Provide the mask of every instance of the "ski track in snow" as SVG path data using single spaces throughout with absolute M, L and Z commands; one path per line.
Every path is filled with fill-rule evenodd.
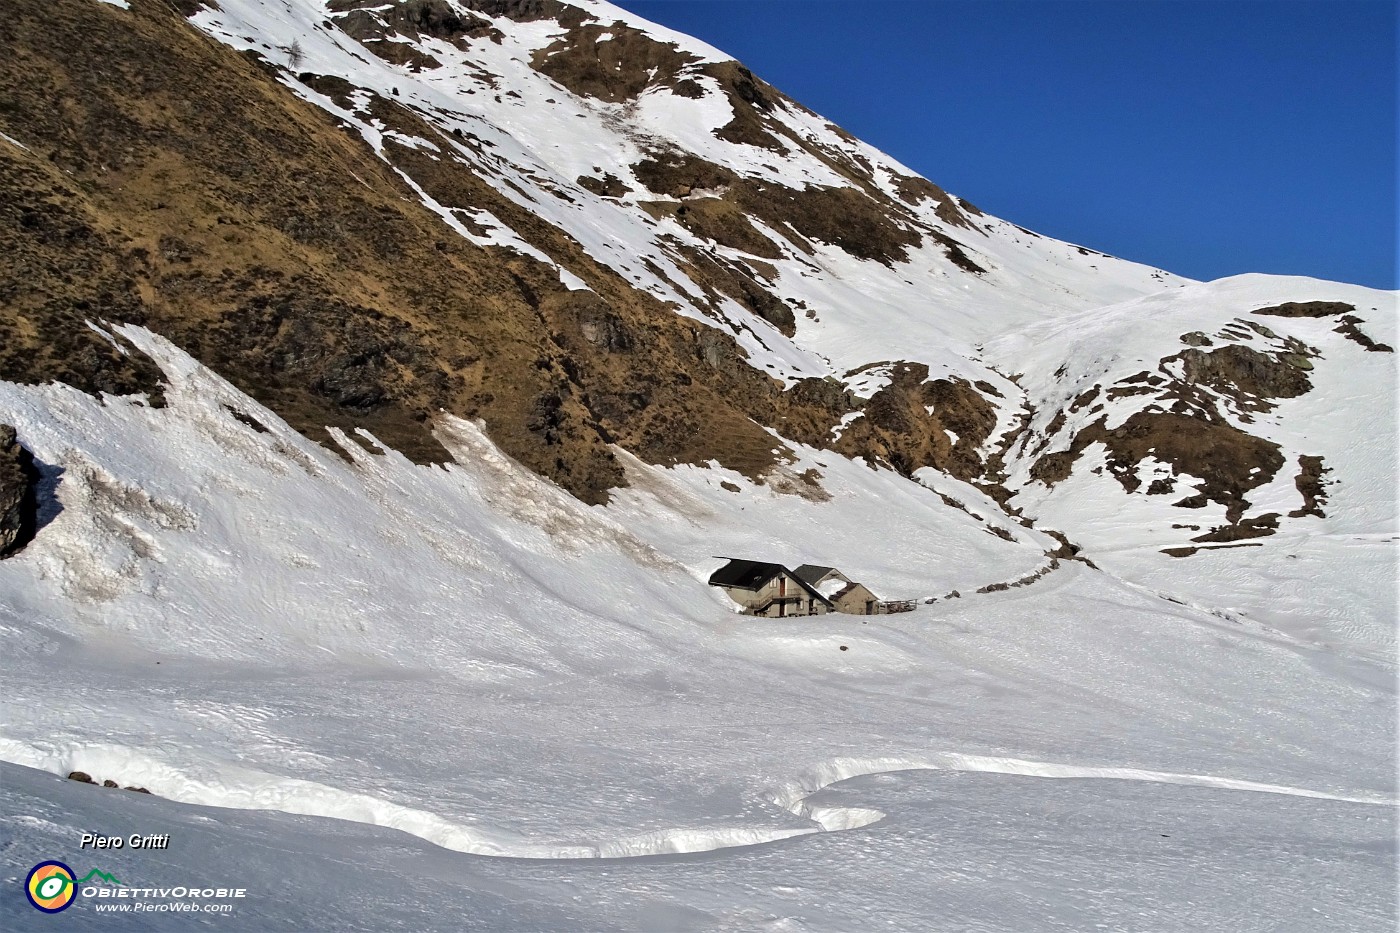
M 678 827 L 596 841 L 536 841 L 508 831 L 453 822 L 433 813 L 316 782 L 279 777 L 232 765 L 181 769 L 135 749 L 110 745 L 69 745 L 44 748 L 0 737 L 0 760 L 64 775 L 76 770 L 148 789 L 158 796 L 183 803 L 239 809 L 268 810 L 351 821 L 400 830 L 447 849 L 476 855 L 543 860 L 640 857 L 703 852 L 764 844 L 813 833 L 852 830 L 878 823 L 887 814 L 875 808 L 812 806 L 807 799 L 831 785 L 857 777 L 908 771 L 953 771 L 1059 779 L 1113 780 L 1190 786 L 1308 798 L 1364 805 L 1396 807 L 1400 800 L 1339 794 L 1233 778 L 1116 767 L 1095 767 L 1003 757 L 945 752 L 922 758 L 835 758 L 763 795 L 775 805 L 816 825 L 809 828 L 768 829 L 758 826 L 707 828 Z

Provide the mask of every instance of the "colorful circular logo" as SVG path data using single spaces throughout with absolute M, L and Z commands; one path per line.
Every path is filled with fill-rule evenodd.
M 37 910 L 47 913 L 57 913 L 72 905 L 76 895 L 75 877 L 71 868 L 62 862 L 51 860 L 40 863 L 33 867 L 26 878 L 25 887 L 28 900 Z

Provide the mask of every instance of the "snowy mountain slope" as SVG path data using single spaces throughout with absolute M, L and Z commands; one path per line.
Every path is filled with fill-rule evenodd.
M 586 507 L 503 456 L 470 424 L 445 420 L 437 428 L 459 459 L 444 469 L 355 450 L 349 464 L 300 437 L 279 418 L 158 337 L 127 326 L 119 334 L 156 360 L 168 385 L 162 409 L 133 398 L 93 399 L 67 386 L 3 386 L 3 403 L 55 486 L 38 537 L 0 567 L 0 630 L 11 702 L 0 738 L 0 759 L 60 775 L 73 771 L 150 789 L 158 800 L 112 801 L 113 826 L 170 818 L 180 849 L 158 859 L 122 857 L 122 868 L 159 881 L 177 864 L 213 874 L 219 866 L 190 855 L 211 830 L 230 848 L 220 863 L 259 882 L 238 928 L 296 928 L 300 913 L 276 914 L 289 889 L 252 864 L 267 847 L 324 860 L 326 832 L 368 859 L 388 843 L 401 853 L 371 876 L 349 863 L 345 876 L 384 892 L 396 875 L 435 861 L 416 841 L 389 843 L 391 829 L 454 852 L 535 858 L 533 882 L 511 870 L 438 860 L 453 877 L 516 878 L 540 906 L 524 909 L 508 894 L 490 927 L 569 925 L 576 882 L 560 863 L 605 856 L 641 859 L 626 877 L 672 876 L 664 854 L 708 850 L 714 886 L 765 884 L 753 861 L 774 842 L 775 873 L 842 874 L 858 890 L 889 892 L 873 910 L 905 929 L 948 894 L 943 874 L 898 870 L 907 849 L 875 826 L 917 836 L 927 819 L 865 794 L 807 797 L 842 778 L 907 770 L 974 772 L 992 784 L 955 783 L 942 789 L 963 810 L 1002 806 L 1007 781 L 1046 815 L 1105 798 L 1051 786 L 1076 780 L 1131 784 L 1121 806 L 1154 812 L 1164 834 L 1202 832 L 1229 813 L 1249 813 L 1230 842 L 1214 838 L 1201 850 L 1284 890 L 1296 880 L 1315 820 L 1340 820 L 1381 833 L 1331 850 L 1328 877 L 1351 877 L 1348 903 L 1312 928 L 1379 929 L 1389 916 L 1394 725 L 1385 714 L 1396 698 L 1388 666 L 1346 644 L 1316 645 L 1256 623 L 1185 606 L 1070 561 L 1025 588 L 975 593 L 992 570 L 1018 574 L 1042 559 L 1045 536 L 999 517 L 1015 543 L 894 473 L 807 451 L 833 498 L 781 494 L 736 473 L 626 461 L 635 481 L 612 505 Z M 838 562 L 894 597 L 961 586 L 964 594 L 900 616 L 744 622 L 704 583 L 706 542 Z M 753 920 L 733 898 L 695 893 L 684 864 L 664 886 L 610 895 L 612 921 L 580 919 L 585 927 L 648 927 L 643 907 L 677 930 Z M 60 816 L 35 813 L 32 799 L 70 799 L 24 772 L 7 771 L 4 799 L 7 877 L 43 855 L 85 862 Z M 1161 928 L 1182 929 L 1229 912 L 1228 899 L 1195 906 L 1184 876 L 1126 874 L 1123 886 L 1150 889 Z M 1101 873 L 1140 843 L 1115 816 L 1118 836 L 1102 850 L 1071 834 L 1073 875 Z M 851 929 L 844 916 L 761 897 L 765 911 L 812 929 Z M 349 926 L 376 930 L 402 914 L 397 891 Z M 372 825 L 359 831 L 210 807 L 327 817 Z M 977 908 L 987 929 L 1017 929 L 1023 913 Z M 986 864 L 971 833 L 939 858 Z M 1080 906 L 1092 917 L 1122 916 L 1118 895 Z M 454 880 L 448 903 L 478 904 L 474 881 Z M 334 886 L 308 894 L 336 914 Z M 897 862 L 863 858 L 873 845 Z M 97 923 L 91 903 L 75 914 Z
M 1347 639 L 1388 659 L 1394 655 L 1398 448 L 1393 406 L 1397 393 L 1397 302 L 1395 294 L 1316 280 L 1267 276 L 1241 276 L 1086 313 L 993 342 L 985 356 L 1019 377 L 1034 413 L 1009 456 L 1013 507 L 1067 534 L 1103 567 L 1139 581 L 1194 594 L 1215 606 L 1248 608 L 1271 622 L 1324 639 Z
M 18 226 L 46 234 L 17 240 L 31 274 L 10 284 L 27 325 L 14 329 L 5 374 L 22 382 L 61 378 L 91 390 L 136 379 L 77 371 L 46 354 L 34 331 L 61 331 L 86 356 L 104 355 L 70 310 L 80 306 L 154 327 L 318 439 L 325 426 L 366 427 L 420 463 L 445 456 L 424 425 L 438 409 L 486 420 L 488 432 L 514 456 L 588 501 L 602 501 L 623 477 L 606 448 L 614 441 L 649 462 L 719 462 L 755 477 L 773 466 L 764 427 L 797 441 L 896 464 L 904 473 L 925 465 L 973 478 L 993 439 L 958 422 L 968 404 L 982 407 L 1002 430 L 1014 415 L 1013 389 L 974 358 L 971 343 L 1034 320 L 1180 286 L 1182 279 L 1038 236 L 983 214 L 783 96 L 714 50 L 643 23 L 611 6 L 412 0 L 391 5 L 245 0 L 180 6 L 200 34 L 164 4 L 141 0 L 126 9 L 79 0 L 44 6 L 25 1 L 6 28 L 27 64 L 7 66 L 18 92 L 1 151 Z M 957 400 L 946 417 L 935 400 L 909 425 L 907 450 L 868 425 L 843 431 L 888 383 L 879 368 L 902 363 L 922 375 L 905 389 Z M 68 87 L 76 114 L 56 120 L 44 88 Z M 967 438 L 955 452 L 945 431 Z
M 1182 283 L 1176 277 L 1035 235 L 968 208 L 908 169 L 763 84 L 719 51 L 644 21 L 608 3 L 558 4 L 552 14 L 513 17 L 509 5 L 436 2 L 383 4 L 235 1 L 196 13 L 192 22 L 222 41 L 258 52 L 277 63 L 295 38 L 299 51 L 282 80 L 293 90 L 354 126 L 389 160 L 411 176 L 423 158 L 463 162 L 505 197 L 567 232 L 591 258 L 688 313 L 729 328 L 755 362 L 780 377 L 843 375 L 898 348 L 918 362 L 943 362 L 942 345 L 976 339 L 1055 312 L 1099 305 Z M 776 322 L 697 271 L 688 253 L 697 249 L 724 267 L 739 262 L 742 281 L 771 293 L 782 309 Z M 375 103 L 409 112 L 428 139 L 384 131 Z M 751 128 L 742 139 L 727 131 L 738 123 Z M 334 101 L 315 88 L 335 86 Z M 472 206 L 439 203 L 448 212 Z M 325 29 L 327 14 L 342 30 Z

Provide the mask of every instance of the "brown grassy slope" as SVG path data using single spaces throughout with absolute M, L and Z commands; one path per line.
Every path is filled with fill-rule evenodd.
M 323 438 L 322 426 L 364 427 L 418 461 L 444 458 L 427 425 L 438 409 L 481 419 L 504 450 L 587 501 L 599 501 L 623 478 L 605 443 L 613 439 L 653 462 L 716 460 L 756 476 L 771 466 L 773 442 L 758 424 L 782 424 L 794 436 L 819 440 L 845 407 L 820 393 L 781 392 L 777 383 L 750 367 L 730 336 L 682 318 L 587 258 L 569 237 L 500 198 L 463 163 L 415 164 L 408 150 L 393 153 L 432 191 L 487 208 L 588 281 L 598 294 L 564 291 L 553 269 L 508 251 L 476 248 L 453 234 L 362 141 L 276 82 L 268 66 L 205 38 L 159 0 L 134 0 L 130 12 L 84 0 L 12 0 L 0 25 L 0 128 L 29 147 L 28 153 L 0 141 L 0 377 L 29 382 L 61 379 L 89 391 L 131 391 L 152 385 L 153 371 L 119 354 L 81 325 L 85 317 L 142 323 L 171 339 L 312 437 Z

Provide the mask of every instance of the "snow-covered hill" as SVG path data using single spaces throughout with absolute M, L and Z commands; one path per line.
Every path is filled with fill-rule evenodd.
M 1396 293 L 1274 275 L 1198 283 L 1043 237 L 979 211 L 785 97 L 719 51 L 594 0 L 16 1 L 0 28 L 8 102 L 0 114 L 0 417 L 21 446 L 0 445 L 0 672 L 8 694 L 0 736 L 0 861 L 10 894 L 43 857 L 145 883 L 247 884 L 226 925 L 240 929 L 1387 929 L 1395 904 Z M 913 613 L 764 620 L 743 616 L 707 579 L 729 556 L 835 566 Z M 172 833 L 169 852 L 102 854 L 76 848 L 81 831 Z M 178 913 L 101 917 L 86 896 L 64 918 L 141 930 L 189 922 Z M 7 930 L 48 920 L 9 894 L 0 903 Z M 118 789 L 57 780 L 75 770 Z
M 1021 373 L 1030 418 L 1008 455 L 1011 504 L 1039 522 L 1065 532 L 1104 568 L 1141 582 L 1194 594 L 1218 607 L 1243 607 L 1274 623 L 1322 640 L 1345 639 L 1390 658 L 1394 656 L 1397 502 L 1396 364 L 1397 322 L 1395 294 L 1307 279 L 1267 276 L 1241 276 L 1075 315 L 1002 338 L 987 348 L 987 358 Z

